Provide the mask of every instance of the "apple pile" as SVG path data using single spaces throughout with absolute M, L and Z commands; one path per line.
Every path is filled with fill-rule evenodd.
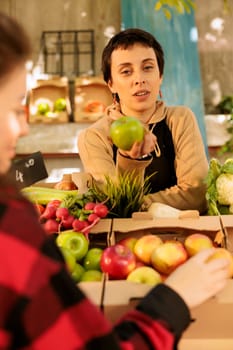
M 90 246 L 90 242 L 86 236 L 81 232 L 77 232 L 73 230 L 65 230 L 58 234 L 56 238 L 56 243 L 64 257 L 68 270 L 71 276 L 76 283 L 80 282 L 89 281 L 101 281 L 102 277 L 102 272 L 100 266 L 100 260 L 103 252 L 103 248 Z
M 100 262 L 101 271 L 108 274 L 109 279 L 125 279 L 129 281 L 144 283 L 151 285 L 155 285 L 165 280 L 168 275 L 172 273 L 175 269 L 186 261 L 190 257 L 196 254 L 203 249 L 215 247 L 215 251 L 210 259 L 225 257 L 230 260 L 229 276 L 233 277 L 233 257 L 231 253 L 224 248 L 217 247 L 211 238 L 205 234 L 199 233 L 194 233 L 187 236 L 183 242 L 176 239 L 163 240 L 160 236 L 152 234 L 145 235 L 139 238 L 131 237 L 123 238 L 114 245 L 104 249 Z
M 108 214 L 108 209 L 106 205 L 102 203 L 97 203 L 91 202 L 83 203 L 83 207 L 72 211 L 72 207 L 64 206 L 61 200 L 54 199 L 50 201 L 47 205 L 35 204 L 34 205 L 36 208 L 39 215 L 39 219 L 45 229 L 46 233 L 51 234 L 58 233 L 62 231 L 71 229 L 78 232 L 82 232 L 87 235 L 92 227 L 99 222 L 100 218 L 105 218 Z

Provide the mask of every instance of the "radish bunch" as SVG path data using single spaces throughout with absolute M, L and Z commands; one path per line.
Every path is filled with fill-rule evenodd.
M 102 203 L 97 203 L 91 202 L 83 203 L 83 207 L 75 211 L 70 208 L 64 206 L 61 200 L 52 200 L 45 206 L 39 206 L 35 204 L 35 206 L 39 214 L 40 221 L 44 227 L 45 231 L 49 234 L 58 233 L 62 231 L 72 229 L 78 232 L 82 232 L 87 235 L 92 227 L 102 218 L 107 217 L 109 211 L 106 205 Z

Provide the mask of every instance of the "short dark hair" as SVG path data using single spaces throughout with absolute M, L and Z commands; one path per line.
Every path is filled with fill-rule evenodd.
M 151 47 L 154 51 L 156 56 L 161 77 L 163 75 L 164 67 L 164 53 L 162 48 L 159 42 L 155 38 L 152 34 L 141 29 L 137 28 L 129 28 L 118 33 L 111 38 L 106 46 L 103 51 L 102 56 L 102 66 L 103 78 L 107 84 L 111 78 L 111 56 L 113 51 L 119 48 L 127 49 L 128 47 L 132 46 L 136 43 L 139 43 L 147 47 Z
M 29 57 L 31 53 L 31 46 L 29 38 L 27 34 L 22 25 L 17 22 L 17 20 L 11 17 L 4 13 L 0 12 L 0 79 L 7 75 L 9 73 L 19 64 L 25 62 Z

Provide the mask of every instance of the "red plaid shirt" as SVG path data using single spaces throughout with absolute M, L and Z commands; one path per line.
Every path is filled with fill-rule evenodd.
M 164 285 L 159 285 L 140 303 L 136 309 L 127 313 L 114 327 L 106 320 L 99 309 L 89 301 L 75 284 L 67 273 L 63 259 L 60 252 L 52 240 L 47 237 L 39 223 L 33 206 L 25 200 L 13 198 L 0 203 L 0 350 L 4 349 L 79 350 L 112 350 L 116 349 L 133 350 L 161 349 L 166 350 L 174 349 L 183 331 L 190 324 L 190 316 L 187 307 L 177 294 Z

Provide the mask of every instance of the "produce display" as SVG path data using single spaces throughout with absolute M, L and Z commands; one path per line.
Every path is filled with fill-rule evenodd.
M 148 233 L 140 237 L 128 236 L 119 240 L 114 244 L 107 246 L 107 236 L 100 246 L 90 239 L 91 228 L 104 218 L 111 217 L 129 217 L 140 209 L 144 194 L 148 191 L 146 179 L 143 187 L 138 178 L 132 174 L 124 174 L 117 183 L 107 177 L 106 186 L 100 189 L 94 186 L 85 193 L 81 194 L 69 175 L 65 176 L 55 188 L 51 188 L 36 186 L 23 187 L 22 192 L 34 205 L 38 213 L 38 218 L 48 235 L 54 235 L 55 241 L 64 257 L 69 272 L 76 283 L 88 281 L 102 281 L 104 273 L 111 280 L 123 280 L 140 283 L 144 283 L 153 286 L 165 280 L 175 269 L 201 250 L 213 247 L 215 251 L 209 259 L 216 259 L 224 257 L 230 260 L 229 276 L 233 278 L 233 256 L 226 248 L 220 247 L 220 241 L 215 241 L 206 234 L 199 232 L 192 233 L 182 240 L 177 239 L 175 235 L 165 239 L 162 235 Z M 207 198 L 211 215 L 216 215 L 220 212 L 231 212 L 233 193 L 233 160 L 229 159 L 222 165 L 215 159 L 211 159 L 207 182 Z M 153 210 L 153 218 L 164 217 L 181 218 L 180 211 L 157 203 Z
M 44 227 L 45 231 L 49 234 L 58 233 L 62 231 L 71 229 L 78 232 L 82 232 L 86 235 L 88 235 L 92 227 L 97 224 L 100 219 L 107 217 L 109 211 L 107 206 L 105 204 L 94 201 L 91 193 L 79 194 L 78 189 L 74 190 L 62 190 L 51 188 L 32 186 L 22 188 L 22 193 L 33 203 L 38 212 L 40 221 Z
M 184 241 L 180 241 L 174 238 L 163 240 L 159 235 L 147 234 L 138 238 L 132 236 L 122 239 L 115 244 L 103 250 L 100 262 L 101 271 L 107 273 L 110 279 L 124 279 L 129 281 L 154 285 L 163 281 L 179 266 L 188 260 L 192 256 L 204 249 L 209 248 L 214 248 L 214 252 L 208 260 L 224 257 L 230 260 L 229 277 L 233 277 L 233 255 L 225 248 L 218 246 L 207 234 L 199 233 L 193 233 L 187 236 Z
M 100 260 L 102 255 L 103 249 L 99 247 L 93 247 L 89 239 L 90 229 L 99 222 L 100 219 L 107 217 L 109 211 L 106 205 L 95 201 L 91 193 L 79 194 L 78 189 L 71 190 L 72 184 L 69 177 L 64 176 L 58 187 L 62 189 L 33 186 L 23 188 L 22 192 L 34 205 L 38 213 L 38 218 L 48 235 L 55 235 L 55 242 L 60 249 L 67 264 L 67 268 L 75 282 L 86 281 L 101 281 L 102 277 L 102 272 L 100 266 Z
M 51 100 L 47 98 L 40 98 L 35 101 L 35 114 L 46 117 L 50 118 L 54 118 L 58 117 L 58 114 L 62 112 L 66 111 L 67 107 L 67 103 L 65 98 L 59 98 L 54 101 Z
M 56 239 L 56 244 L 60 249 L 66 263 L 69 273 L 76 283 L 80 282 L 89 281 L 101 281 L 103 274 L 100 267 L 100 262 L 103 251 L 103 249 L 98 247 L 92 247 L 89 240 L 86 235 L 81 232 L 77 232 L 73 230 L 66 230 L 57 234 Z
M 233 159 L 227 159 L 222 165 L 219 160 L 215 158 L 210 160 L 209 166 L 209 170 L 208 175 L 206 180 L 207 186 L 206 198 L 208 203 L 208 215 L 229 214 L 233 214 Z
M 45 115 L 47 115 L 48 112 L 58 112 L 65 111 L 67 106 L 66 101 L 64 98 L 59 98 L 53 102 L 50 100 L 40 98 L 42 99 L 38 99 L 36 103 L 37 107 L 37 110 L 38 114 Z

